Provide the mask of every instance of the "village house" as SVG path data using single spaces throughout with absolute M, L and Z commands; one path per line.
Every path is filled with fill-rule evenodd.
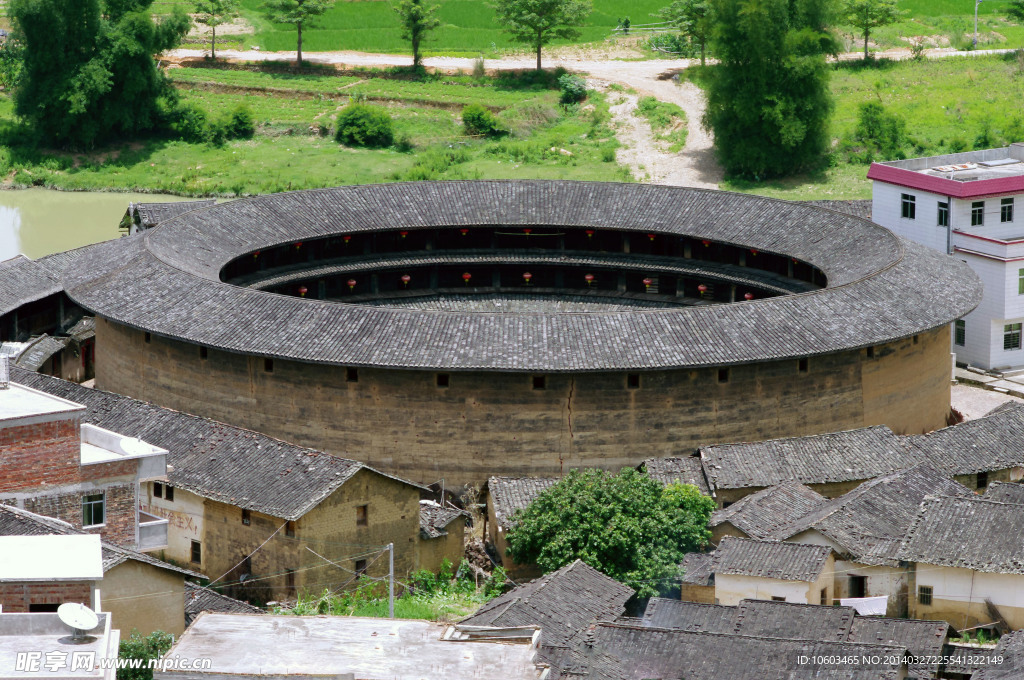
M 100 596 L 97 584 L 103 577 L 101 545 L 99 536 L 85 535 L 0 535 L 0 612 L 17 613 L 56 612 L 60 605 L 66 603 L 79 603 L 95 610 L 100 607 Z
M 437 573 L 445 560 L 454 566 L 460 564 L 465 548 L 465 535 L 470 514 L 455 507 L 444 506 L 432 500 L 420 500 L 420 523 L 419 568 Z
M 987 369 L 1010 369 L 1024 367 L 1024 345 L 1021 328 L 1024 323 L 1024 218 L 1018 199 L 1024 199 L 1024 143 L 1015 143 L 1006 147 L 872 164 L 867 177 L 872 180 L 872 220 L 900 235 L 966 262 L 983 281 L 984 291 L 982 302 L 963 318 L 954 322 L 951 345 L 957 361 Z
M 688 456 L 684 457 L 650 459 L 641 464 L 638 469 L 646 471 L 648 475 L 665 485 L 673 483 L 689 484 L 695 486 L 705 495 L 712 495 L 700 458 L 696 456 Z
M 445 558 L 458 565 L 463 553 L 463 520 L 444 512 L 442 516 L 419 502 L 428 489 L 353 461 L 274 439 L 265 435 L 132 399 L 12 368 L 15 376 L 35 389 L 86 405 L 81 420 L 138 436 L 169 451 L 167 478 L 145 485 L 139 502 L 147 511 L 167 519 L 170 533 L 162 555 L 219 581 L 227 595 L 252 601 L 293 600 L 300 592 L 318 592 L 352 583 L 363 573 L 377 578 L 388 573 L 387 545 L 393 544 L 396 575 L 402 576 L 423 567 L 435 568 Z
M 156 559 L 150 555 L 108 542 L 58 520 L 0 504 L 0 536 L 0 540 L 27 537 L 42 540 L 98 541 L 103 568 L 95 579 L 98 595 L 93 597 L 90 605 L 109 613 L 117 627 L 127 634 L 136 629 L 143 635 L 159 630 L 178 635 L 185 629 L 183 598 L 187 578 L 199 578 L 199 574 Z M 70 601 L 82 601 L 82 594 L 76 593 L 55 593 L 60 600 L 34 601 L 38 605 L 52 605 Z M 63 553 L 57 558 L 52 558 L 54 568 L 69 566 L 70 554 Z M 36 607 L 42 611 L 53 611 L 53 609 Z M 11 611 L 5 603 L 4 611 Z
M 509 577 L 516 581 L 520 581 L 538 577 L 542 573 L 536 565 L 516 563 L 508 552 L 507 534 L 512 527 L 512 518 L 517 511 L 524 510 L 538 495 L 558 482 L 559 478 L 521 477 L 505 477 L 493 476 L 488 479 L 485 489 L 487 511 L 484 529 L 484 535 L 494 548 L 498 560 L 504 567 Z
M 832 602 L 835 559 L 832 549 L 826 546 L 774 541 L 765 541 L 727 536 L 723 538 L 714 554 L 714 558 L 709 568 L 713 574 L 716 604 L 734 605 L 744 599 L 765 599 L 810 604 L 826 604 Z
M 157 550 L 167 546 L 167 521 L 139 510 L 140 488 L 151 480 L 164 479 L 167 471 L 166 450 L 82 421 L 86 407 L 16 383 L 0 383 L 0 502 L 62 520 L 112 542 L 142 550 Z
M 826 503 L 827 499 L 800 482 L 784 482 L 744 497 L 726 508 L 714 511 L 708 524 L 712 531 L 712 543 L 717 545 L 725 535 L 744 538 L 765 539 L 775 534 L 779 529 L 804 516 Z
M 960 629 L 1002 620 L 1013 629 L 1024 628 L 1024 542 L 1020 539 L 1024 524 L 1024 505 L 997 501 L 982 497 L 939 496 L 925 498 L 895 557 L 910 563 L 912 596 L 908 614 L 915 618 L 941 618 Z
M 680 566 L 682 570 L 680 589 L 680 596 L 682 600 L 703 603 L 715 603 L 715 591 L 714 574 L 712 567 L 714 556 L 714 552 L 704 553 L 693 552 L 686 555 Z
M 229 613 L 262 615 L 267 613 L 266 611 L 242 601 L 227 596 L 214 590 L 186 580 L 184 587 L 184 604 L 185 624 L 186 628 L 201 614 L 205 612 L 218 613 Z

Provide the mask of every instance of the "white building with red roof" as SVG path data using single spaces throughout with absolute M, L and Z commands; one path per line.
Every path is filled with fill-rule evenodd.
M 968 263 L 984 282 L 984 296 L 981 304 L 964 318 L 954 322 L 952 342 L 958 361 L 983 368 L 1007 370 L 1024 367 L 1024 204 L 1024 149 L 1024 143 L 1015 143 L 1007 147 L 947 155 L 872 164 L 867 177 L 873 181 L 872 219 L 901 236 L 950 254 Z

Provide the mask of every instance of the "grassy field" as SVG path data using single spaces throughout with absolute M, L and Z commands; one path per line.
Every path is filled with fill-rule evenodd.
M 836 105 L 831 124 L 834 144 L 850 138 L 856 126 L 859 105 L 869 101 L 879 101 L 887 110 L 905 118 L 911 142 L 904 151 L 908 157 L 923 156 L 1004 145 L 1013 141 L 1024 141 L 1024 60 L 1012 55 L 880 63 L 868 69 L 845 64 L 837 66 L 830 81 Z M 731 181 L 724 183 L 724 188 L 794 199 L 832 198 L 870 198 L 871 184 L 866 178 L 867 166 L 862 164 L 846 164 L 837 152 L 834 166 L 815 174 L 762 183 Z
M 243 195 L 328 186 L 422 179 L 527 178 L 602 180 L 631 180 L 628 171 L 613 162 L 615 143 L 606 104 L 597 92 L 582 106 L 562 107 L 555 89 L 512 88 L 507 80 L 486 79 L 479 81 L 439 79 L 415 82 L 375 77 L 371 71 L 366 79 L 325 76 L 282 77 L 278 74 L 176 68 L 172 72 L 181 87 L 214 86 L 285 89 L 276 96 L 182 88 L 182 102 L 196 104 L 216 119 L 243 103 L 250 108 L 259 128 L 254 139 L 230 142 L 221 147 L 155 138 L 83 154 L 34 149 L 23 144 L 9 98 L 0 95 L 0 127 L 7 146 L 0 146 L 0 171 L 11 186 L 37 185 L 70 190 L 133 190 L 195 195 Z M 329 134 L 338 110 L 346 104 L 345 93 L 387 97 L 396 137 L 412 143 L 411 151 L 357 149 L 338 145 Z M 466 137 L 460 119 L 461 104 L 483 101 L 498 109 L 498 117 L 512 133 L 498 140 Z

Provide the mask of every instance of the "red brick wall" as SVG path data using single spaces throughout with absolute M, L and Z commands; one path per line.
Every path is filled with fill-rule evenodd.
M 81 469 L 81 479 L 86 480 L 110 479 L 122 477 L 130 477 L 134 478 L 137 472 L 139 463 L 138 459 L 131 459 L 129 460 L 83 466 Z
M 27 583 L 12 582 L 8 583 L 0 583 L 0 602 L 3 606 L 4 613 L 28 613 L 30 604 L 62 604 L 66 602 L 77 602 L 91 606 L 91 584 L 87 582 L 57 583 Z
M 105 494 L 105 524 L 103 528 L 89 531 L 100 535 L 105 540 L 118 544 L 132 546 L 135 540 L 135 497 L 133 484 L 107 485 L 103 490 Z M 82 528 L 82 496 L 96 492 L 91 491 L 35 497 L 24 501 L 24 509 L 39 514 L 60 519 L 71 524 L 77 528 Z
M 69 419 L 37 424 L 11 427 L 0 429 L 0 491 L 12 491 L 47 486 L 56 486 L 78 482 L 80 475 L 80 417 L 76 416 Z

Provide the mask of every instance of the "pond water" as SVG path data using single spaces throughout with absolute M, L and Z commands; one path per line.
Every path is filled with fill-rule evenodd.
M 22 254 L 34 259 L 53 253 L 119 237 L 118 225 L 130 202 L 158 202 L 195 200 L 174 195 L 94 192 L 66 192 L 37 188 L 0 191 L 0 261 Z

